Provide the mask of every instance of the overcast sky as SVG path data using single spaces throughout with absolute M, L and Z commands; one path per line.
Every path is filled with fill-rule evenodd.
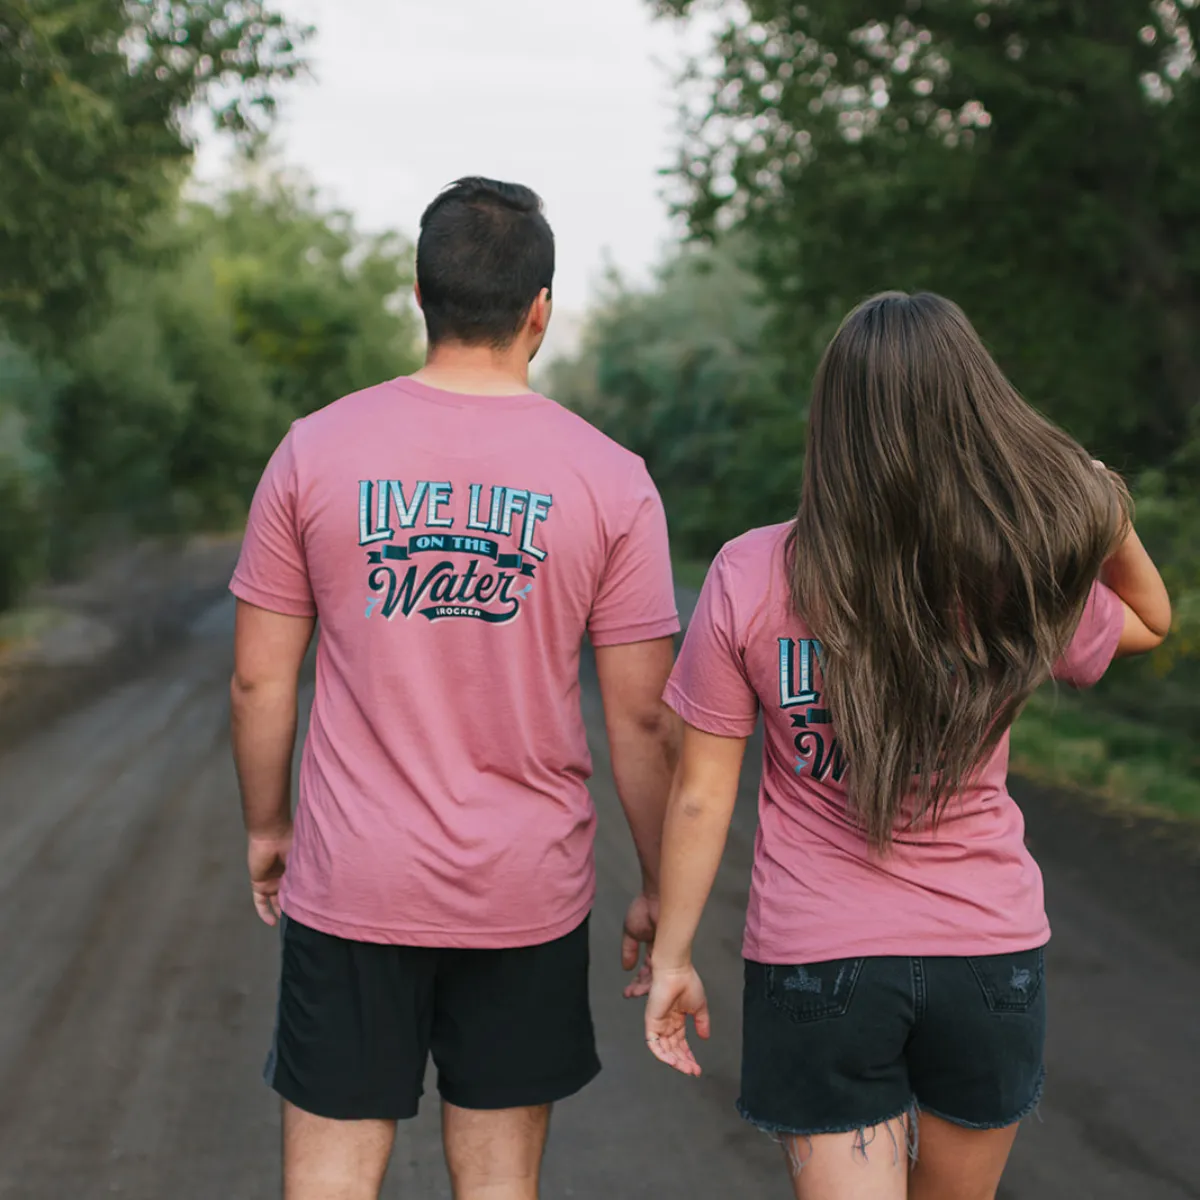
M 608 255 L 624 272 L 643 277 L 672 233 L 657 171 L 674 158 L 676 116 L 672 79 L 699 32 L 652 20 L 646 0 L 282 0 L 281 7 L 318 29 L 310 50 L 314 79 L 293 86 L 285 97 L 279 134 L 283 157 L 307 171 L 332 201 L 355 212 L 367 228 L 394 227 L 412 236 L 424 207 L 443 185 L 466 173 L 526 182 L 542 194 L 558 241 L 557 307 L 561 315 L 560 346 L 573 316 L 583 310 Z M 218 160 L 211 148 L 202 157 L 202 174 L 213 175 Z

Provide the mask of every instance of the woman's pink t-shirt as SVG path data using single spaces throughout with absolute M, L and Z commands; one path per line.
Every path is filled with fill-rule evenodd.
M 758 829 L 744 949 L 747 959 L 770 964 L 803 964 L 845 957 L 897 955 L 987 955 L 1035 948 L 1049 939 L 1041 873 L 1025 845 L 1023 816 L 1007 791 L 1008 733 L 963 793 L 949 803 L 935 829 L 899 832 L 889 853 L 872 852 L 861 829 L 847 812 L 846 763 L 822 700 L 818 643 L 791 610 L 785 552 L 790 523 L 753 530 L 725 546 L 711 568 L 664 698 L 690 726 L 719 736 L 749 737 L 762 707 L 765 733 Z M 1113 592 L 1097 582 L 1073 640 L 1053 676 L 1078 688 L 1096 683 L 1113 658 L 1123 625 L 1123 606 Z

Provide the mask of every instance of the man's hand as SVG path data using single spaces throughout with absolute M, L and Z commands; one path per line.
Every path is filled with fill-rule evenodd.
M 624 997 L 631 998 L 644 996 L 649 993 L 651 985 L 651 955 L 657 925 L 659 904 L 658 898 L 641 894 L 631 903 L 625 919 L 622 946 L 622 966 L 627 972 L 636 970 L 635 979 L 624 989 Z M 643 945 L 645 949 L 645 959 L 639 962 Z
M 248 839 L 248 864 L 254 903 L 259 916 L 269 926 L 275 926 L 282 915 L 278 896 L 292 842 L 292 830 L 290 826 L 277 835 L 251 835 Z

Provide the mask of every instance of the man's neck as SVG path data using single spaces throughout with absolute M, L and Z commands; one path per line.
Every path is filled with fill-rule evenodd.
M 529 355 L 518 345 L 499 351 L 489 347 L 448 344 L 430 348 L 424 367 L 412 375 L 414 379 L 427 385 L 442 390 L 472 395 L 519 395 L 529 392 Z

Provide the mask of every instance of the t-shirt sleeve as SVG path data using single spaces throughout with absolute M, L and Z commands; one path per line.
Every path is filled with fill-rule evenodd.
M 1097 582 L 1093 587 L 1079 625 L 1065 652 L 1055 665 L 1052 674 L 1055 679 L 1077 688 L 1090 687 L 1101 678 L 1113 660 L 1123 630 L 1125 614 L 1124 605 L 1117 595 L 1102 583 Z
M 639 459 L 627 496 L 617 537 L 612 543 L 589 618 L 588 631 L 592 645 L 600 647 L 644 641 L 675 635 L 680 629 L 673 582 L 666 518 L 661 499 L 644 465 Z
M 735 600 L 730 587 L 729 568 L 723 556 L 718 556 L 708 573 L 679 656 L 664 693 L 665 702 L 688 724 L 704 732 L 727 737 L 748 737 L 754 732 L 759 706 L 757 695 L 747 677 L 739 635 Z
M 295 457 L 295 429 L 294 425 L 268 463 L 254 496 L 239 559 L 230 586 L 235 596 L 258 607 L 285 615 L 312 616 L 316 613 L 299 526 L 297 479 Z

